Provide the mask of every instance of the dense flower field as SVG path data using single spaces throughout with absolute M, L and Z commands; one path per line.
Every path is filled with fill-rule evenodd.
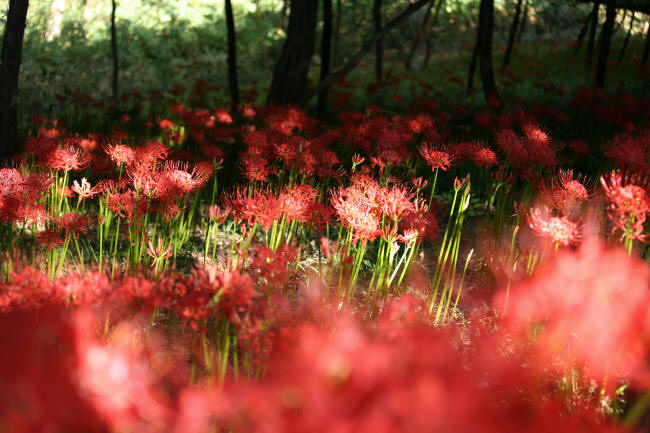
M 420 98 L 408 114 L 387 113 L 372 105 L 363 112 L 340 112 L 336 122 L 325 124 L 292 107 L 261 108 L 247 105 L 235 118 L 223 109 L 197 110 L 171 102 L 169 116 L 151 119 L 142 135 L 129 134 L 130 116 L 122 116 L 123 131 L 77 134 L 55 120 L 36 116 L 33 132 L 13 165 L 0 169 L 0 374 L 0 431 L 225 432 L 609 432 L 639 429 L 650 402 L 650 279 L 646 246 L 650 205 L 650 103 L 626 94 L 610 95 L 582 88 L 572 97 L 569 114 L 547 106 L 529 106 L 473 112 L 461 106 L 445 112 L 432 99 Z M 584 137 L 584 120 L 608 125 L 616 134 L 598 143 Z M 552 136 L 548 123 L 564 135 Z

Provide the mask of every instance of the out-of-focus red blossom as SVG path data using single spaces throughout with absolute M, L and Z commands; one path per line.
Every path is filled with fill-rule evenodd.
M 592 413 L 579 409 L 561 414 L 561 405 L 536 385 L 531 369 L 522 367 L 520 359 L 511 361 L 493 349 L 482 347 L 471 356 L 465 357 L 452 347 L 458 340 L 452 332 L 442 332 L 404 320 L 409 327 L 393 321 L 389 333 L 373 336 L 351 318 L 344 315 L 334 318 L 328 326 L 302 325 L 281 335 L 269 363 L 267 378 L 258 383 L 229 383 L 221 394 L 209 388 L 188 388 L 181 396 L 180 413 L 175 431 L 183 431 L 185 422 L 194 432 L 220 427 L 236 432 L 397 432 L 540 432 L 613 432 L 617 430 L 601 422 Z M 392 317 L 400 316 L 399 310 L 386 307 Z
M 0 386 L 3 391 L 0 395 L 0 423 L 2 430 L 9 433 L 40 432 L 103 432 L 102 421 L 90 402 L 78 390 L 73 372 L 78 364 L 76 353 L 74 327 L 68 313 L 51 307 L 47 309 L 35 310 L 30 308 L 9 313 L 0 313 L 0 344 L 12 353 L 0 356 Z
M 614 222 L 615 226 L 612 233 L 618 229 L 622 231 L 625 236 L 645 242 L 647 235 L 644 234 L 644 225 L 647 216 L 650 211 L 650 196 L 648 184 L 648 179 L 632 174 L 624 174 L 619 171 L 614 171 L 606 175 L 601 176 L 600 181 L 608 201 L 608 216 Z
M 534 208 L 527 214 L 527 218 L 529 226 L 538 236 L 546 238 L 554 244 L 559 244 L 565 246 L 573 245 L 577 243 L 579 238 L 578 224 L 570 220 L 565 216 L 552 216 L 548 208 Z
M 531 339 L 542 365 L 564 371 L 572 367 L 583 368 L 588 377 L 600 381 L 607 377 L 607 386 L 612 387 L 620 377 L 650 377 L 646 362 L 650 340 L 650 315 L 647 307 L 650 301 L 650 273 L 645 265 L 629 257 L 621 249 L 607 249 L 596 239 L 587 239 L 577 251 L 562 250 L 537 270 L 531 280 L 522 282 L 511 290 L 504 326 L 517 338 Z M 503 306 L 503 294 L 496 299 L 496 305 Z
M 129 322 L 122 322 L 113 333 L 111 344 L 104 344 L 97 340 L 94 330 L 97 325 L 92 314 L 87 311 L 81 311 L 76 314 L 75 320 L 77 357 L 79 363 L 75 377 L 80 391 L 102 417 L 113 431 L 133 431 L 154 432 L 163 431 L 165 426 L 171 421 L 172 412 L 163 389 L 157 384 L 158 379 L 152 370 L 149 362 L 146 344 Z
M 557 177 L 553 177 L 539 186 L 539 196 L 546 205 L 560 212 L 564 215 L 574 218 L 580 213 L 580 208 L 581 204 L 588 200 L 591 188 L 584 176 L 578 175 L 574 176 L 573 170 L 560 170 Z

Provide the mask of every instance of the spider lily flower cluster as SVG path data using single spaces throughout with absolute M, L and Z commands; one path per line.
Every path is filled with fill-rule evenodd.
M 28 140 L 16 166 L 0 169 L 0 345 L 13 348 L 15 356 L 0 361 L 0 425 L 10 431 L 148 431 L 152 432 L 447 431 L 621 431 L 603 413 L 617 413 L 621 386 L 648 391 L 650 340 L 648 268 L 631 249 L 634 241 L 645 242 L 649 190 L 640 164 L 637 172 L 605 171 L 600 178 L 605 204 L 594 187 L 594 178 L 560 167 L 569 158 L 591 150 L 582 143 L 556 141 L 532 112 L 473 113 L 474 128 L 490 132 L 482 142 L 444 130 L 450 115 L 432 108 L 430 115 L 385 115 L 371 106 L 365 113 L 342 113 L 338 125 L 324 125 L 294 107 L 248 108 L 235 119 L 222 109 L 211 111 L 174 105 L 170 116 L 150 121 L 150 139 L 134 139 L 121 131 L 82 137 L 58 128 L 43 129 Z M 625 161 L 632 144 L 646 139 L 617 135 L 608 151 L 609 159 Z M 604 227 L 605 210 L 628 252 L 621 252 Z M 540 110 L 562 123 L 562 112 Z M 456 114 L 471 123 L 468 111 Z

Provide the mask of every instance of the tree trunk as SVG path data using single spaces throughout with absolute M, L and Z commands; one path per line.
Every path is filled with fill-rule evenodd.
M 596 86 L 600 88 L 604 88 L 608 60 L 612 36 L 616 18 L 616 0 L 607 0 L 606 7 L 606 20 L 603 26 L 596 75 Z
M 323 0 L 323 25 L 321 43 L 321 64 L 320 79 L 321 81 L 330 73 L 330 46 L 332 31 L 332 0 Z M 319 94 L 318 101 L 318 111 L 322 114 L 327 110 L 327 102 L 328 88 L 324 88 Z
M 524 10 L 522 19 L 520 27 L 517 38 L 517 43 L 521 43 L 521 42 L 526 24 L 527 24 L 529 11 L 529 0 L 525 0 Z
M 479 46 L 481 31 L 480 33 L 480 28 L 477 28 L 477 37 L 473 49 L 470 63 L 467 86 L 467 94 L 469 95 L 473 88 L 473 84 L 476 66 L 478 59 Z
M 344 77 L 355 68 L 365 55 L 369 53 L 375 45 L 378 40 L 384 37 L 391 31 L 405 21 L 418 10 L 428 3 L 429 0 L 417 0 L 416 2 L 410 3 L 406 9 L 392 20 L 382 27 L 379 32 L 375 33 L 372 38 L 365 43 L 357 53 L 340 68 L 323 79 L 316 88 L 312 90 L 300 101 L 300 105 L 306 104 L 310 99 L 318 94 L 325 88 L 330 86 L 337 81 Z
M 286 19 L 288 6 L 289 0 L 283 0 L 283 1 L 280 13 L 280 28 L 285 28 Z
M 297 103 L 306 97 L 308 88 L 308 73 L 315 44 L 316 23 L 317 19 L 318 0 L 291 0 L 288 31 L 282 51 L 275 67 L 267 100 L 267 105 L 274 104 L 286 104 Z
M 595 0 L 593 9 L 592 14 L 592 19 L 590 27 L 587 51 L 586 64 L 585 66 L 587 70 L 591 67 L 592 63 L 596 31 L 596 28 L 598 24 L 598 15 L 600 3 L 600 0 Z
M 112 0 L 111 25 L 111 41 L 112 61 L 113 65 L 112 76 L 112 83 L 113 101 L 116 108 L 117 108 L 119 103 L 118 84 L 119 69 L 118 52 L 116 30 L 116 25 L 115 21 L 116 15 L 116 0 Z
M 575 50 L 575 54 L 577 55 L 583 43 L 593 14 L 593 8 L 587 16 L 581 28 L 575 44 L 576 46 Z
M 635 17 L 635 12 L 633 11 L 631 15 L 628 31 L 625 38 L 619 54 L 618 61 L 618 62 L 622 62 L 626 50 L 630 39 L 632 30 L 633 28 Z
M 434 0 L 430 0 L 429 4 L 426 8 L 425 14 L 419 26 L 414 39 L 408 52 L 407 57 L 405 63 L 405 69 L 410 70 L 413 58 L 423 34 L 424 34 L 426 27 L 431 16 L 431 11 L 433 7 Z
M 650 57 L 650 21 L 646 26 L 647 28 L 646 33 L 646 37 L 643 52 L 640 66 L 642 71 L 643 69 L 644 71 L 649 55 Z
M 231 2 L 231 0 L 225 0 L 225 10 L 227 30 L 227 51 L 228 75 L 231 110 L 232 116 L 236 116 L 238 112 L 239 97 L 236 52 L 236 36 L 233 12 Z
M 516 36 L 517 29 L 518 29 L 521 10 L 523 0 L 518 0 L 516 7 L 515 13 L 512 24 L 510 30 L 509 38 L 506 52 L 503 61 L 502 67 L 504 68 L 508 66 L 510 59 Z
M 499 98 L 495 81 L 493 66 L 492 49 L 493 31 L 494 9 L 494 0 L 481 0 L 479 18 L 479 60 L 480 70 L 484 94 L 486 102 L 490 103 L 494 97 Z
M 17 152 L 17 104 L 18 84 L 26 19 L 29 0 L 10 0 L 6 20 L 5 31 L 2 48 L 0 70 L 0 160 L 9 160 Z
M 342 0 L 337 0 L 336 7 L 336 18 L 335 25 L 333 33 L 333 45 L 331 55 L 331 62 L 332 66 L 336 66 L 338 58 L 339 52 L 340 28 L 341 24 L 341 18 L 342 10 L 341 12 L 342 4 Z
M 437 24 L 438 19 L 442 4 L 443 4 L 444 0 L 438 0 L 434 14 L 431 26 L 425 37 L 426 44 L 425 45 L 425 56 L 423 61 L 422 68 L 426 67 L 430 58 L 430 55 L 432 47 L 434 35 L 434 31 Z
M 379 84 L 382 82 L 383 72 L 383 45 L 382 40 L 380 37 L 375 44 L 375 78 L 377 83 Z M 381 29 L 381 0 L 374 0 L 373 5 L 373 18 L 374 24 L 375 34 L 378 34 Z

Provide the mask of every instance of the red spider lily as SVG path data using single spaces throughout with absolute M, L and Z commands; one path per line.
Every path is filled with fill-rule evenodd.
M 134 162 L 136 155 L 135 151 L 129 147 L 125 145 L 117 144 L 109 145 L 105 146 L 105 151 L 108 155 L 112 161 L 119 165 L 125 165 L 127 166 Z
M 57 232 L 51 229 L 48 229 L 38 232 L 37 237 L 37 241 L 39 245 L 44 245 L 47 250 L 49 251 L 62 245 L 63 241 Z
M 47 158 L 46 165 L 50 168 L 55 170 L 72 171 L 79 171 L 85 168 L 90 162 L 90 157 L 80 149 L 69 146 L 54 149 Z
M 646 175 L 650 174 L 650 133 L 646 132 L 638 135 L 626 134 L 622 134 L 615 136 L 605 154 L 605 155 L 613 161 L 617 167 L 628 172 L 640 173 Z
M 217 205 L 213 205 L 208 207 L 208 217 L 213 220 L 216 220 L 220 224 L 224 222 L 232 210 L 228 207 L 222 208 Z
M 247 154 L 244 157 L 241 162 L 242 172 L 246 178 L 250 181 L 255 181 L 266 182 L 267 178 L 271 173 L 272 168 L 268 165 L 268 161 L 264 158 L 252 156 Z
M 364 240 L 371 241 L 375 239 L 379 234 L 380 225 L 379 220 L 379 207 L 380 187 L 374 179 L 364 176 L 358 176 L 353 179 L 353 184 L 348 188 L 341 187 L 331 192 L 332 200 L 332 205 L 342 223 L 354 232 L 355 240 Z
M 78 390 L 76 378 L 74 373 L 78 366 L 73 326 L 68 313 L 51 306 L 46 309 L 30 309 L 0 314 L 0 345 L 11 348 L 11 356 L 0 356 L 0 383 L 4 392 L 0 395 L 0 420 L 4 431 L 11 433 L 44 431 L 61 432 L 96 432 L 102 421 L 82 393 Z
M 650 195 L 648 192 L 648 180 L 635 175 L 624 174 L 619 171 L 613 171 L 606 177 L 605 175 L 601 176 L 600 181 L 608 200 L 608 215 L 615 225 L 613 232 L 617 229 L 620 229 L 628 239 L 636 239 L 645 242 L 647 236 L 643 234 L 644 229 L 643 225 L 650 210 Z
M 402 239 L 411 239 L 413 232 L 417 232 L 417 239 L 421 240 L 424 239 L 433 240 L 438 235 L 440 228 L 436 217 L 434 213 L 427 211 L 429 210 L 425 207 L 415 212 L 407 213 L 399 224 L 402 231 Z
M 527 218 L 530 228 L 534 231 L 537 236 L 543 237 L 548 239 L 554 244 L 559 244 L 565 246 L 573 245 L 577 243 L 580 237 L 577 223 L 571 221 L 565 216 L 558 217 L 552 216 L 549 210 L 545 208 L 535 208 L 528 213 Z
M 286 188 L 278 197 L 278 205 L 289 221 L 295 220 L 301 223 L 306 223 L 310 218 L 313 207 L 313 202 L 317 195 L 317 193 L 315 189 L 309 185 L 304 184 Z
M 476 149 L 472 158 L 475 164 L 481 167 L 488 169 L 498 164 L 498 161 L 496 155 L 493 151 L 486 147 L 482 147 L 479 145 Z
M 224 159 L 223 158 L 224 156 L 223 151 L 220 147 L 210 144 L 206 144 L 201 146 L 201 151 L 204 156 L 214 163 Z
M 412 201 L 414 197 L 414 194 L 408 191 L 406 187 L 402 186 L 395 186 L 391 187 L 384 187 L 379 191 L 378 200 L 379 210 L 389 218 L 396 222 L 405 214 L 415 211 L 415 207 Z
M 78 201 L 80 202 L 84 199 L 91 198 L 98 192 L 96 187 L 92 188 L 90 184 L 85 177 L 83 177 L 80 185 L 76 179 L 73 183 L 72 189 L 79 197 Z
M 149 354 L 142 336 L 137 339 L 139 323 L 132 325 L 125 321 L 113 333 L 111 344 L 103 344 L 96 339 L 94 330 L 95 326 L 94 319 L 90 313 L 83 311 L 76 315 L 76 341 L 78 365 L 76 373 L 79 388 L 87 400 L 113 430 L 123 430 L 153 431 L 162 429 L 170 420 L 172 414 L 163 389 L 158 383 L 158 379 L 148 360 Z
M 144 146 L 140 146 L 135 149 L 135 160 L 140 165 L 151 169 L 155 168 L 157 163 L 165 160 L 168 156 L 170 151 L 169 147 L 162 143 L 153 141 Z
M 420 153 L 423 157 L 432 170 L 441 169 L 444 171 L 448 170 L 453 162 L 454 158 L 450 153 L 437 147 L 432 146 L 431 144 L 426 143 L 421 145 L 419 149 Z
M 209 177 L 205 171 L 205 167 L 201 166 L 197 170 L 197 166 L 189 173 L 187 163 L 167 161 L 165 163 L 162 171 L 165 181 L 172 190 L 182 192 L 180 193 L 188 194 L 198 190 L 206 183 Z
M 160 261 L 167 258 L 171 257 L 173 254 L 172 249 L 173 251 L 173 246 L 171 243 L 166 247 L 163 246 L 163 239 L 159 238 L 155 248 L 150 239 L 148 242 L 147 254 L 152 257 L 156 261 Z
M 544 201 L 546 205 L 559 211 L 563 214 L 574 218 L 579 212 L 581 204 L 589 199 L 590 187 L 583 176 L 579 175 L 575 176 L 572 170 L 560 170 L 557 177 L 552 178 L 551 180 L 540 185 L 539 192 L 540 198 Z
M 249 226 L 255 223 L 260 223 L 265 231 L 270 229 L 274 222 L 279 221 L 282 215 L 282 210 L 279 206 L 278 200 L 271 190 L 258 189 L 254 191 L 249 195 L 246 187 L 239 187 L 231 193 L 226 195 L 225 202 L 232 210 L 233 218 L 237 221 L 246 220 Z
M 60 228 L 64 230 L 67 236 L 73 235 L 75 239 L 79 237 L 80 234 L 87 234 L 89 230 L 90 222 L 89 217 L 80 214 L 76 212 L 71 212 L 66 214 L 60 219 L 58 223 Z
M 521 338 L 532 337 L 536 351 L 542 358 L 542 364 L 565 372 L 572 366 L 584 367 L 588 377 L 598 380 L 607 380 L 607 385 L 612 386 L 618 378 L 647 372 L 646 362 L 650 338 L 650 318 L 646 308 L 650 300 L 650 276 L 647 266 L 630 258 L 621 250 L 607 249 L 596 240 L 590 239 L 576 251 L 563 250 L 536 272 L 532 280 L 522 283 L 510 293 L 510 302 L 505 320 L 505 326 Z

